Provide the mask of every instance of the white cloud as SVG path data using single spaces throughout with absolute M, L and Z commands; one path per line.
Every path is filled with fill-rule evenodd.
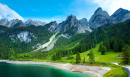
M 108 12 L 110 15 L 114 13 L 117 9 L 121 8 L 125 9 L 130 10 L 130 0 L 91 0 L 92 3 L 94 3 L 101 7 L 105 10 L 108 11 Z M 90 0 L 86 0 L 89 1 L 90 1 Z
M 10 20 L 13 19 L 17 19 L 24 20 L 20 15 L 13 10 L 8 7 L 7 5 L 3 4 L 0 3 L 0 19 L 2 17 L 6 18 Z

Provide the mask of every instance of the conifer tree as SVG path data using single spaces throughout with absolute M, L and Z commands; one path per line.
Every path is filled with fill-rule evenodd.
M 130 59 L 129 61 L 130 57 L 130 56 L 129 52 L 130 54 L 130 49 L 128 45 L 125 45 L 123 49 L 123 54 L 122 63 L 125 64 L 129 64 L 130 63 Z
M 92 50 L 90 50 L 89 60 L 91 64 L 95 61 L 95 59 L 94 54 Z
M 114 42 L 113 48 L 115 52 L 118 52 L 118 44 L 116 39 Z
M 85 52 L 86 50 L 85 44 L 81 45 L 81 52 Z
M 102 48 L 103 44 L 101 43 L 100 42 L 99 51 L 100 53 L 102 50 Z
M 80 63 L 81 59 L 79 52 L 76 54 L 76 63 Z
M 70 56 L 74 55 L 73 54 L 72 50 L 71 49 Z
M 69 50 L 68 49 L 67 56 L 69 59 L 70 55 Z
M 106 47 L 104 45 L 102 48 L 101 55 L 105 55 L 107 51 Z
M 108 52 L 110 49 L 109 39 L 108 41 L 107 39 L 104 43 L 103 41 L 103 44 L 106 48 Z

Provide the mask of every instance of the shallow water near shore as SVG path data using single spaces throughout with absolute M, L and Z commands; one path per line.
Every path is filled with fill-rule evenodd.
M 1 62 L 0 63 L 0 77 L 97 77 L 93 74 L 87 73 L 80 73 L 67 71 L 55 68 L 55 67 L 44 65 L 27 64 L 12 64 Z

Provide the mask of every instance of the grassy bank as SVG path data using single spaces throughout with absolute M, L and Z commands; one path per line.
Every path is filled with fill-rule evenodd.
M 117 68 L 114 68 L 103 75 L 103 77 L 128 77 L 127 72 L 121 67 Z

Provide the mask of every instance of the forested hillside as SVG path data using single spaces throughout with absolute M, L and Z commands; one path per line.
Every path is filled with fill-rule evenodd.
M 14 53 L 19 53 L 30 52 L 31 50 L 36 48 L 39 44 L 43 44 L 43 43 L 47 42 L 52 35 L 53 33 L 47 30 L 46 27 L 40 26 L 35 27 L 37 26 L 20 27 L 14 28 L 9 28 L 2 26 L 0 26 L 0 57 L 4 58 L 5 59 L 9 58 L 9 55 L 8 55 L 11 50 L 14 49 L 12 50 L 16 52 Z
M 128 20 L 126 21 L 121 23 L 115 24 L 108 24 L 100 27 L 94 30 L 81 41 L 79 45 L 73 48 L 68 50 L 68 49 L 66 50 L 64 49 L 60 51 L 57 51 L 55 56 L 59 56 L 57 55 L 62 54 L 62 56 L 66 56 L 67 54 L 73 52 L 71 53 L 76 54 L 78 52 L 83 53 L 81 52 L 85 52 L 85 51 L 95 47 L 95 46 L 101 42 L 102 42 L 104 43 L 100 43 L 104 46 L 105 46 L 106 49 L 109 53 L 109 50 L 114 50 L 114 52 L 122 52 L 123 47 L 127 44 L 130 45 L 130 20 Z

